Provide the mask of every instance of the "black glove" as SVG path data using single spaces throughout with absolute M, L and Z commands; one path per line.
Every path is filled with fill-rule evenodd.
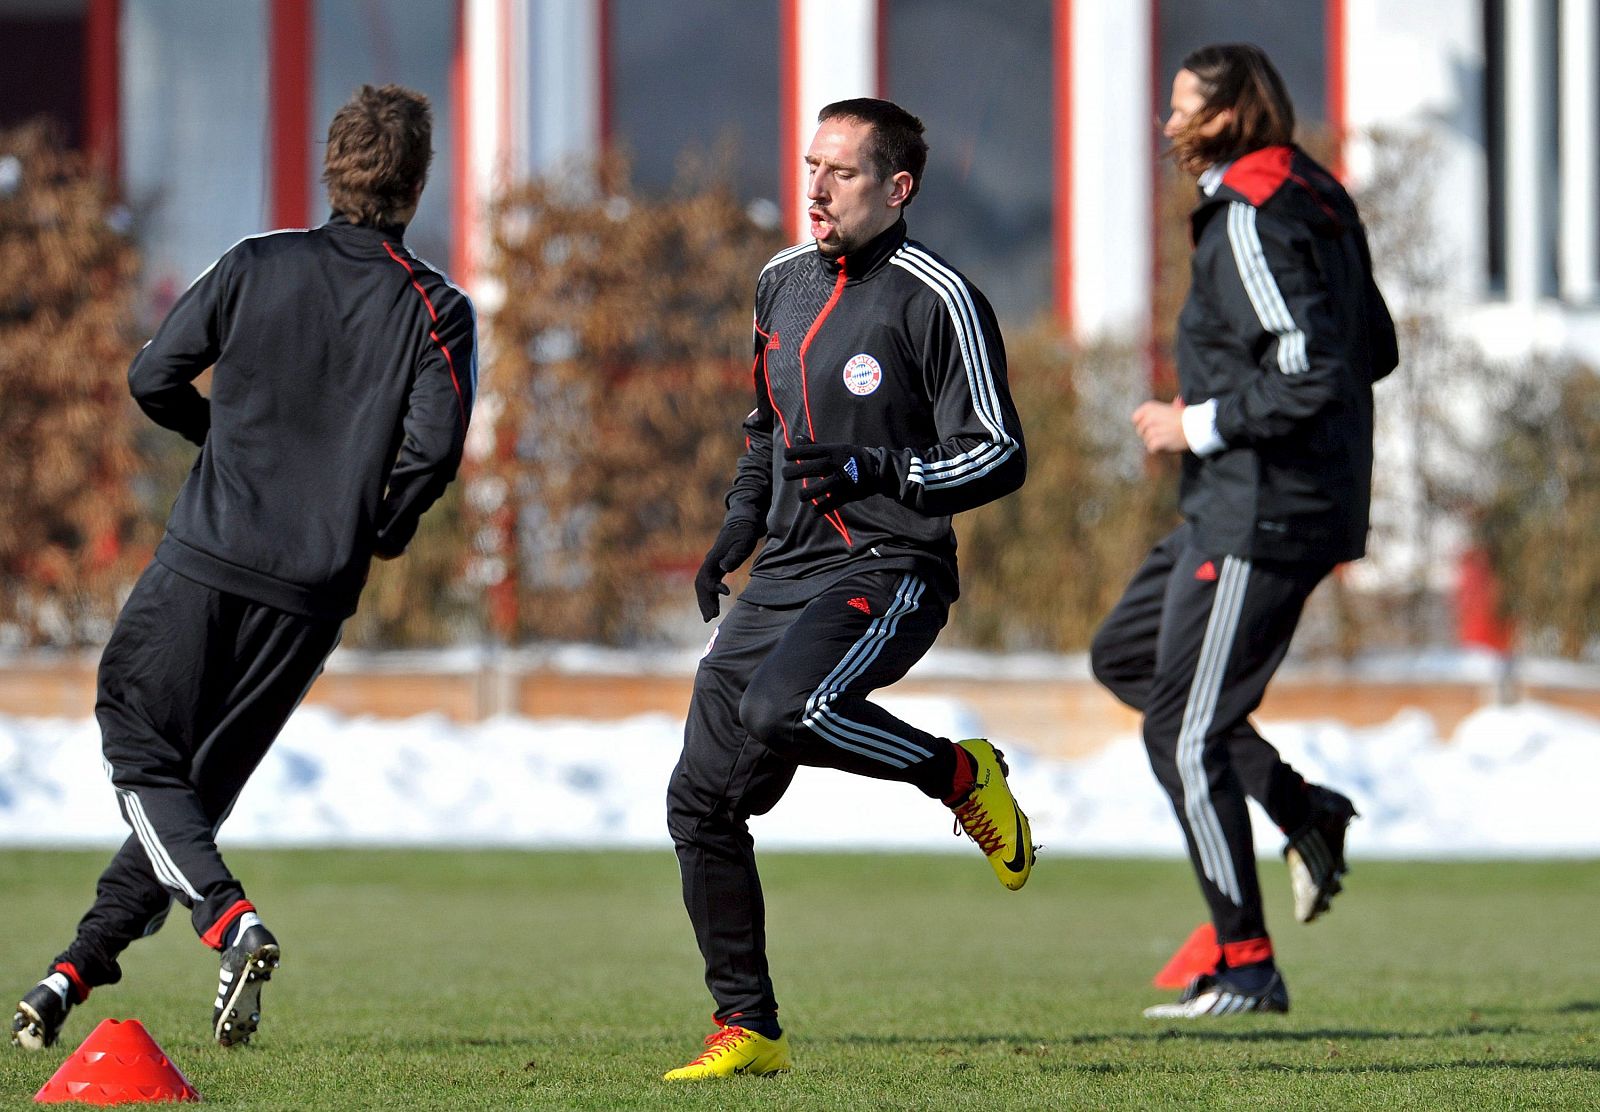
M 785 481 L 804 480 L 799 497 L 810 502 L 818 513 L 827 514 L 842 505 L 880 493 L 889 493 L 880 457 L 865 447 L 845 444 L 818 444 L 802 439 L 784 450 L 786 464 L 781 473 Z
M 704 621 L 709 622 L 719 614 L 719 595 L 729 595 L 729 589 L 722 581 L 723 577 L 743 564 L 755 549 L 762 531 L 761 525 L 757 521 L 741 518 L 725 522 L 695 577 L 695 589 L 700 612 Z

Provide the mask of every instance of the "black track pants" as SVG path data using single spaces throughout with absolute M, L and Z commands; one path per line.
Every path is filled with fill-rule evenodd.
M 1192 532 L 1186 524 L 1156 545 L 1094 637 L 1090 659 L 1095 676 L 1122 701 L 1144 713 L 1144 737 L 1154 771 L 1171 798 L 1222 943 L 1266 938 L 1245 795 L 1255 796 L 1278 826 L 1292 831 L 1310 814 L 1303 780 L 1249 722 L 1290 643 L 1307 597 L 1331 568 L 1327 565 L 1287 565 L 1208 555 L 1191 546 Z
M 89 987 L 120 980 L 117 958 L 130 942 L 159 928 L 173 898 L 191 909 L 194 929 L 210 945 L 221 943 L 207 935 L 245 894 L 224 863 L 215 842 L 216 833 L 244 786 L 337 643 L 341 622 L 301 617 L 211 589 L 153 562 L 142 575 L 120 615 L 100 662 L 96 711 L 105 760 L 123 815 L 133 831 L 99 879 L 96 900 L 79 923 L 77 937 L 58 961 L 72 963 Z
M 904 723 L 864 698 L 873 690 L 898 680 L 932 645 L 947 616 L 947 605 L 913 573 L 873 572 L 853 575 L 802 607 L 775 610 L 738 600 L 717 630 L 697 672 L 681 756 L 668 790 L 668 823 L 679 857 L 685 904 L 706 964 L 706 980 L 721 1019 L 777 1016 L 766 956 L 764 904 L 747 818 L 769 811 L 786 791 L 799 764 L 824 766 L 868 776 L 912 783 L 931 796 L 947 790 L 954 768 L 951 744 Z

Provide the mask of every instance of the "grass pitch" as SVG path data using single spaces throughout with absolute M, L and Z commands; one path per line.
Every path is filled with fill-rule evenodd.
M 928 1109 L 1225 1107 L 1318 1108 L 1567 1108 L 1600 1105 L 1600 862 L 1358 863 L 1330 917 L 1306 928 L 1292 922 L 1282 866 L 1263 861 L 1270 920 L 1293 1000 L 1290 1015 L 1182 1023 L 1144 1021 L 1139 1008 L 1170 996 L 1148 980 L 1203 913 L 1186 863 L 1046 857 L 1023 893 L 1002 891 L 977 853 L 946 856 L 765 856 L 772 966 L 798 1069 L 786 1077 L 669 1088 L 658 1075 L 697 1053 L 710 1012 L 670 853 L 236 852 L 229 858 L 284 946 L 284 966 L 265 991 L 262 1029 L 251 1046 L 227 1052 L 207 1043 L 216 965 L 178 908 L 163 932 L 128 951 L 123 984 L 100 990 L 73 1014 L 60 1045 L 42 1054 L 0 1053 L 0 1107 L 22 1107 L 102 1017 L 139 1018 L 212 1106 L 237 1108 Z M 0 852 L 0 993 L 21 994 L 70 935 L 105 857 L 94 853 Z

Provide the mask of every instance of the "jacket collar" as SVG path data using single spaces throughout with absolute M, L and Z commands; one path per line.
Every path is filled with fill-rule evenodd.
M 1290 146 L 1274 146 L 1251 151 L 1228 162 L 1212 166 L 1200 177 L 1198 202 L 1190 215 L 1190 235 L 1192 243 L 1198 243 L 1201 231 L 1214 213 L 1223 209 L 1231 202 L 1242 201 L 1258 209 L 1274 196 L 1292 178 L 1292 166 L 1297 154 L 1297 148 Z
M 1214 196 L 1223 183 L 1224 178 L 1232 164 L 1231 160 L 1227 162 L 1214 164 L 1206 168 L 1199 176 L 1197 184 L 1200 191 L 1205 197 Z
M 390 224 L 368 225 L 353 222 L 345 214 L 334 212 L 323 226 L 343 233 L 381 240 L 386 240 L 396 243 L 403 243 L 406 224 Z
M 851 284 L 864 280 L 881 269 L 907 238 L 906 223 L 903 216 L 887 229 L 853 252 L 835 259 L 826 258 L 819 253 L 818 257 L 826 273 L 836 278 L 842 266 L 846 276 L 846 284 Z

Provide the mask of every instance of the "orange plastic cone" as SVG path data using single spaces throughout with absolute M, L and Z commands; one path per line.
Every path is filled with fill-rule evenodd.
M 1221 960 L 1221 950 L 1217 942 L 1214 924 L 1207 922 L 1197 927 L 1156 975 L 1153 982 L 1156 987 L 1171 989 L 1184 989 L 1194 978 L 1202 974 L 1215 972 Z
M 73 1102 L 100 1105 L 152 1101 L 199 1101 L 201 1096 L 170 1060 L 138 1020 L 103 1020 L 35 1095 L 34 1101 L 44 1103 Z

